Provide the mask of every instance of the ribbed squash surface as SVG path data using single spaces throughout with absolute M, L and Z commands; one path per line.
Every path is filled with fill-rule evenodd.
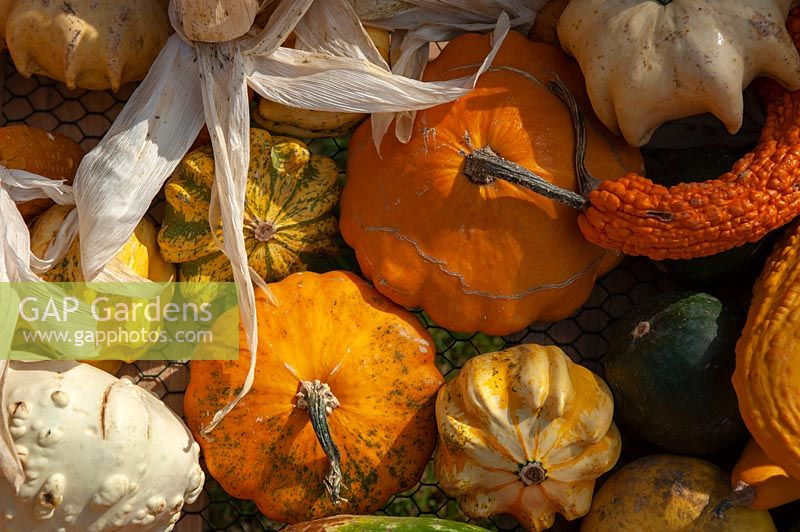
M 800 224 L 795 223 L 784 238 L 776 246 L 755 286 L 746 324 L 736 348 L 736 367 L 733 377 L 741 414 L 752 436 L 767 455 L 793 477 L 800 479 Z
M 278 280 L 293 272 L 306 269 L 306 258 L 335 251 L 334 237 L 338 234 L 337 221 L 333 211 L 340 197 L 339 171 L 332 158 L 311 154 L 304 143 L 296 139 L 271 135 L 264 130 L 250 129 L 250 159 L 245 204 L 244 236 L 250 265 L 267 281 Z M 212 147 L 205 146 L 189 152 L 167 183 L 165 190 L 167 202 L 163 225 L 158 237 L 163 257 L 170 262 L 179 263 L 180 279 L 185 282 L 232 281 L 233 277 L 229 261 L 215 242 L 208 220 L 211 193 L 214 177 L 214 161 Z M 217 237 L 222 240 L 222 225 L 217 228 Z

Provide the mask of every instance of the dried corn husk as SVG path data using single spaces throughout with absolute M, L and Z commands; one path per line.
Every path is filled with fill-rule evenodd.
M 448 41 L 465 32 L 486 32 L 494 28 L 501 13 L 509 14 L 509 26 L 527 34 L 539 10 L 546 4 L 547 0 L 410 0 L 386 2 L 382 0 L 351 0 L 360 19 L 365 23 L 395 31 L 392 43 L 392 72 L 413 79 L 420 79 L 428 60 L 430 43 Z M 395 134 L 401 142 L 409 142 L 412 133 L 415 111 L 382 114 L 372 117 L 373 137 L 377 144 L 395 120 Z
M 40 282 L 35 270 L 45 270 L 48 266 L 47 261 L 35 257 L 30 251 L 30 238 L 27 227 L 16 205 L 17 201 L 49 197 L 58 203 L 67 204 L 72 203 L 72 192 L 70 187 L 62 182 L 53 180 L 21 170 L 10 170 L 0 166 L 0 257 L 0 282 Z M 0 359 L 0 472 L 17 490 L 24 481 L 23 468 L 15 449 L 8 425 L 8 410 L 2 399 L 2 390 L 9 361 Z M 9 291 L 0 291 L 0 312 L 7 311 L 0 323 L 0 348 L 5 353 L 9 352 L 16 322 L 16 308 L 10 300 L 5 301 Z M 64 246 L 64 240 L 72 242 L 72 235 L 67 234 L 71 229 L 65 229 L 65 234 L 58 245 Z M 55 249 L 47 255 L 52 258 L 60 250 Z M 63 256 L 69 244 L 60 251 Z
M 249 110 L 246 93 L 248 85 L 265 98 L 294 107 L 333 112 L 390 113 L 418 110 L 456 99 L 473 88 L 479 75 L 488 67 L 510 27 L 508 14 L 495 9 L 495 0 L 443 1 L 449 12 L 490 3 L 492 9 L 476 9 L 480 13 L 494 13 L 495 18 L 481 27 L 495 30 L 493 51 L 475 75 L 445 82 L 423 82 L 392 73 L 371 42 L 348 0 L 280 0 L 265 26 L 233 41 L 206 43 L 191 41 L 182 17 L 186 3 L 172 0 L 169 14 L 176 33 L 169 39 L 145 80 L 141 83 L 103 140 L 82 160 L 74 184 L 81 239 L 82 265 L 86 279 L 96 279 L 128 239 L 162 185 L 189 148 L 204 122 L 210 131 L 215 157 L 215 176 L 209 220 L 213 227 L 222 219 L 223 238 L 219 245 L 231 262 L 237 286 L 244 329 L 251 354 L 251 368 L 239 396 L 215 417 L 206 430 L 211 430 L 249 390 L 254 373 L 257 344 L 253 282 L 262 288 L 266 284 L 249 269 L 243 238 L 244 186 L 247 178 Z M 296 49 L 280 47 L 291 31 L 296 35 Z

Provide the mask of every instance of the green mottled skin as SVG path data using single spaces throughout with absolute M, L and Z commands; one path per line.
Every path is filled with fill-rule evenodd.
M 244 234 L 249 263 L 267 282 L 278 280 L 294 272 L 306 269 L 306 261 L 311 256 L 332 253 L 336 248 L 334 240 L 338 232 L 338 223 L 333 211 L 340 198 L 339 171 L 334 161 L 328 157 L 311 154 L 304 142 L 286 137 L 272 136 L 264 130 L 250 129 L 250 162 L 246 194 Z M 167 202 L 163 226 L 158 236 L 161 252 L 166 261 L 180 263 L 180 279 L 187 282 L 232 281 L 233 277 L 229 261 L 218 248 L 208 223 L 210 197 L 214 176 L 213 150 L 209 145 L 188 153 L 167 183 L 165 190 Z M 271 224 L 275 232 L 265 241 L 256 237 L 256 227 L 263 222 Z M 222 225 L 216 228 L 217 237 L 222 240 Z
M 742 329 L 742 317 L 738 312 L 710 295 L 701 293 L 662 294 L 647 301 L 620 320 L 609 334 L 608 347 L 605 357 L 606 379 L 615 399 L 615 413 L 624 423 L 629 432 L 672 452 L 694 455 L 705 455 L 721 451 L 744 441 L 746 430 L 739 414 L 737 400 L 731 381 L 734 368 L 735 345 Z
M 416 532 L 476 532 L 485 531 L 486 529 L 470 524 L 427 517 L 400 517 L 341 515 L 308 522 L 301 523 L 287 527 L 284 532 L 369 532 L 373 531 Z

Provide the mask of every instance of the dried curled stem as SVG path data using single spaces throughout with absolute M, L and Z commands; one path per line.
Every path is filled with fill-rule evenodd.
M 557 186 L 547 181 L 539 175 L 527 169 L 496 154 L 490 147 L 487 146 L 476 150 L 466 155 L 463 172 L 473 183 L 483 185 L 488 184 L 495 180 L 500 179 L 524 187 L 541 195 L 577 209 L 582 207 L 586 200 L 581 195 Z
M 719 518 L 723 518 L 726 511 L 732 507 L 743 506 L 749 506 L 755 501 L 756 495 L 756 488 L 743 481 L 739 481 L 734 489 L 729 496 L 724 499 L 718 504 L 714 510 L 714 515 Z
M 329 461 L 329 469 L 324 480 L 325 485 L 333 503 L 337 504 L 348 501 L 340 496 L 342 484 L 341 457 L 340 451 L 333 440 L 328 423 L 327 418 L 340 403 L 331 390 L 328 384 L 316 381 L 301 381 L 299 390 L 296 396 L 297 402 L 295 407 L 308 410 L 309 417 L 315 434 Z
M 497 178 L 528 189 L 550 199 L 576 209 L 581 209 L 586 205 L 588 194 L 598 186 L 601 181 L 591 175 L 585 165 L 586 145 L 586 136 L 585 119 L 573 95 L 562 81 L 557 79 L 549 82 L 548 87 L 569 107 L 576 136 L 576 147 L 574 164 L 578 182 L 578 193 L 560 187 L 549 182 L 534 172 L 498 155 L 488 145 L 465 155 L 463 172 L 473 183 L 482 185 L 489 184 Z

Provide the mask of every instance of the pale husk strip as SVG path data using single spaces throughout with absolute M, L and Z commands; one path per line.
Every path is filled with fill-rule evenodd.
M 46 264 L 31 253 L 29 232 L 15 202 L 44 197 L 68 203 L 72 196 L 70 187 L 59 181 L 53 181 L 38 175 L 16 170 L 11 171 L 0 165 L 0 258 L 0 282 L 40 282 L 41 280 L 34 272 L 31 265 L 43 268 Z M 5 404 L 3 390 L 10 360 L 0 360 L 0 473 L 18 490 L 24 481 L 24 471 L 9 431 L 8 420 L 8 408 Z M 6 299 L 9 292 L 4 290 L 0 292 L 0 311 L 12 309 L 11 315 L 6 315 L 2 322 L 4 330 L 0 330 L 0 348 L 6 353 L 10 350 L 16 319 L 15 308 L 12 301 Z
M 82 266 L 86 280 L 93 280 L 125 244 L 166 180 L 188 150 L 203 125 L 202 104 L 198 69 L 194 50 L 173 34 L 162 50 L 145 79 L 136 90 L 101 142 L 83 158 L 73 184 L 80 227 Z
M 376 7 L 382 0 L 360 0 L 355 2 L 356 10 L 363 22 L 395 31 L 392 44 L 393 73 L 415 79 L 420 79 L 427 63 L 430 43 L 448 41 L 464 33 L 494 30 L 496 36 L 500 30 L 498 26 L 500 17 L 507 16 L 510 27 L 527 32 L 546 0 L 410 0 L 395 5 L 391 15 L 387 17 L 387 10 Z M 395 113 L 372 115 L 373 139 L 377 148 L 393 121 L 395 122 L 395 136 L 402 142 L 408 142 L 412 134 L 416 111 L 403 111 Z M 464 83 L 464 87 L 474 87 L 474 81 Z
M 248 343 L 251 359 L 244 385 L 235 398 L 217 413 L 203 431 L 210 433 L 223 418 L 251 389 L 254 379 L 258 343 L 256 319 L 255 299 L 243 230 L 245 197 L 248 178 L 248 167 L 250 158 L 249 127 L 249 106 L 243 59 L 238 41 L 212 44 L 196 44 L 199 65 L 203 76 L 202 92 L 205 116 L 214 150 L 215 177 L 212 189 L 209 216 L 210 227 L 217 227 L 222 221 L 223 241 L 220 246 L 230 260 L 239 298 L 240 313 Z
M 294 48 L 323 54 L 367 60 L 387 71 L 391 70 L 389 66 L 380 54 L 375 45 L 360 22 L 357 15 L 347 0 L 327 0 L 314 2 L 308 11 L 308 16 L 303 17 L 297 24 L 294 30 L 296 41 Z
M 278 48 L 270 57 L 245 57 L 251 87 L 264 97 L 282 104 L 314 110 L 340 112 L 393 112 L 401 110 L 423 109 L 454 100 L 468 93 L 472 88 L 462 86 L 472 81 L 472 77 L 439 82 L 423 82 L 395 75 L 366 60 L 321 55 L 301 50 Z M 295 85 L 301 86 L 303 90 L 296 90 Z
M 372 116 L 372 129 L 373 141 L 379 152 L 381 142 L 393 120 L 395 121 L 395 136 L 402 142 L 408 142 L 412 135 L 416 110 L 412 111 L 407 110 L 394 113 L 379 113 Z M 511 23 L 507 14 L 502 11 L 494 27 L 494 31 L 492 35 L 492 48 L 478 69 L 472 76 L 460 78 L 451 81 L 429 82 L 439 84 L 454 84 L 466 93 L 472 90 L 480 77 L 490 66 L 510 30 Z M 407 65 L 411 66 L 419 64 L 419 58 L 410 57 Z M 426 53 L 428 48 L 422 48 Z
M 247 41 L 243 54 L 248 55 L 269 55 L 284 42 L 314 2 L 314 0 L 296 0 L 294 1 L 284 1 L 280 3 L 272 14 L 268 22 L 258 35 L 254 41 Z
M 74 204 L 74 197 L 72 193 L 72 188 L 63 181 L 50 179 L 27 171 L 14 169 L 7 169 L 7 174 L 4 174 L 3 181 L 12 199 L 19 203 L 35 199 L 48 198 L 61 205 L 69 205 Z

